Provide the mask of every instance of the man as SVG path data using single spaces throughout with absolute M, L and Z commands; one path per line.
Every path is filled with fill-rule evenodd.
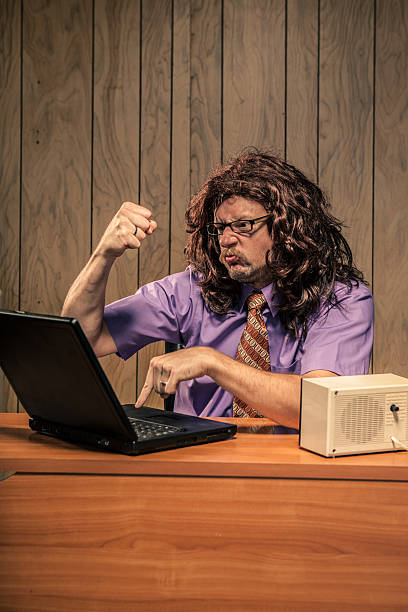
M 144 386 L 135 405 L 140 407 L 153 389 L 163 397 L 176 393 L 175 410 L 205 416 L 266 416 L 287 427 L 297 428 L 299 423 L 301 377 L 361 374 L 368 372 L 373 333 L 373 303 L 362 275 L 353 264 L 350 249 L 341 232 L 341 225 L 328 211 L 329 206 L 321 190 L 294 167 L 268 153 L 249 150 L 214 171 L 191 202 L 186 214 L 189 239 L 186 250 L 189 266 L 185 271 L 144 286 L 134 294 L 104 308 L 105 289 L 111 265 L 127 249 L 138 249 L 157 227 L 150 210 L 131 202 L 124 203 L 109 225 L 90 260 L 69 291 L 62 314 L 77 317 L 98 356 L 115 353 L 126 359 L 143 346 L 158 339 L 184 345 L 185 349 L 152 358 Z

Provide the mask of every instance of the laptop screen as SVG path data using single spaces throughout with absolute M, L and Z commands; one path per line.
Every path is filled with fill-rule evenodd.
M 5 311 L 0 311 L 0 364 L 27 412 L 32 416 L 90 431 L 115 433 L 120 436 L 132 437 L 133 434 L 125 415 L 122 422 L 120 404 L 108 380 L 87 341 L 77 321 L 69 318 Z M 119 411 L 112 410 L 113 405 L 118 407 Z

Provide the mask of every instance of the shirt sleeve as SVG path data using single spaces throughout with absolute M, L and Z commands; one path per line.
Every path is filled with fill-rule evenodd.
M 369 373 L 370 358 L 373 341 L 373 320 L 374 316 L 373 299 L 370 290 L 365 286 L 360 284 L 350 289 L 344 285 L 340 285 L 336 290 L 336 294 L 339 301 L 338 305 L 325 308 L 319 315 L 309 329 L 308 334 L 304 343 L 301 364 L 301 374 L 316 370 L 327 370 L 340 375 L 348 375 L 365 374 Z
M 112 303 L 105 307 L 104 314 L 104 319 L 115 342 L 120 357 L 127 359 L 144 346 L 152 342 L 163 340 L 179 344 L 184 344 L 183 329 L 191 327 L 191 320 L 194 316 L 194 294 L 198 291 L 190 270 L 169 276 L 141 287 L 135 294 Z

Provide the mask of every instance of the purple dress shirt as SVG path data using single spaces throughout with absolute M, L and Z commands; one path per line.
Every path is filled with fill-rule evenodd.
M 243 284 L 240 302 L 230 315 L 217 315 L 210 310 L 202 297 L 197 275 L 189 266 L 185 271 L 145 285 L 133 295 L 112 303 L 105 308 L 105 320 L 117 347 L 119 356 L 126 360 L 148 343 L 163 340 L 189 347 L 198 346 L 209 346 L 233 358 L 246 323 L 247 314 L 245 305 L 246 299 L 253 290 L 251 286 Z M 340 375 L 364 374 L 368 373 L 373 337 L 373 302 L 371 293 L 366 286 L 360 284 L 349 292 L 345 285 L 338 283 L 335 290 L 342 308 L 323 307 L 311 324 L 305 341 L 294 338 L 283 328 L 279 320 L 273 284 L 262 289 L 267 302 L 262 312 L 268 330 L 271 367 L 271 372 L 301 374 L 320 369 L 331 371 Z M 225 417 L 232 416 L 232 395 L 218 386 L 210 377 L 205 376 L 197 379 L 180 382 L 175 401 L 175 412 L 204 416 Z

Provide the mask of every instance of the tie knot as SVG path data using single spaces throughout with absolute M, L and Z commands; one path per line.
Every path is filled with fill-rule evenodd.
M 257 292 L 259 293 L 254 293 L 250 295 L 247 299 L 247 302 L 248 310 L 255 309 L 259 310 L 260 311 L 265 304 L 266 303 L 266 299 L 262 292 Z

